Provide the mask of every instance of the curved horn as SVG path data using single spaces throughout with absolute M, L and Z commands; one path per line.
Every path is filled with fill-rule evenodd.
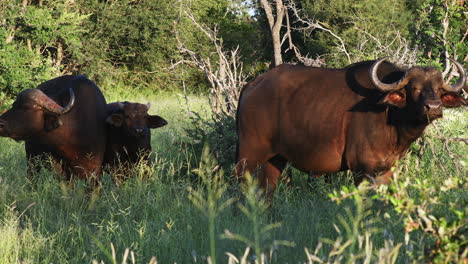
M 124 109 L 124 103 L 121 102 L 117 102 L 117 104 L 120 109 Z
M 371 81 L 373 85 L 382 91 L 387 92 L 391 91 L 396 89 L 399 83 L 405 78 L 406 74 L 405 72 L 405 76 L 402 79 L 396 82 L 388 84 L 381 82 L 378 77 L 377 74 L 378 69 L 381 63 L 387 59 L 389 57 L 382 57 L 374 62 L 370 68 L 369 71 Z
M 73 106 L 74 106 L 75 100 L 75 96 L 74 92 L 72 88 L 69 88 L 70 98 L 69 102 L 68 103 L 65 107 L 63 107 L 59 105 L 53 100 L 41 91 L 42 90 L 36 89 L 31 89 L 24 92 L 23 96 L 27 96 L 32 100 L 39 106 L 48 111 L 55 114 L 62 115 L 70 111 Z
M 64 114 L 70 111 L 74 105 L 75 103 L 75 95 L 73 90 L 70 86 L 69 91 L 70 96 L 68 104 L 64 107 L 61 114 Z
M 451 91 L 454 92 L 458 92 L 463 88 L 464 88 L 466 81 L 466 73 L 463 66 L 459 63 L 456 61 L 452 59 L 450 59 L 455 65 L 459 73 L 460 77 L 456 83 L 451 85 Z
M 151 105 L 151 104 L 149 101 L 146 105 L 148 111 L 150 109 Z

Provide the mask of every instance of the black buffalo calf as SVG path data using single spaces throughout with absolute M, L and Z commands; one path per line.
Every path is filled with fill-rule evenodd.
M 150 104 L 144 104 L 128 102 L 115 102 L 107 105 L 107 115 L 106 122 L 108 126 L 106 149 L 103 163 L 112 169 L 123 168 L 128 168 L 136 164 L 141 161 L 148 161 L 151 151 L 151 136 L 150 129 L 165 126 L 168 122 L 159 116 L 155 115 L 148 115 Z

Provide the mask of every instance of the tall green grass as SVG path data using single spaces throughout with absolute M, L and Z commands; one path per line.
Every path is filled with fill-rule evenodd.
M 186 132 L 192 125 L 183 96 L 161 95 L 142 98 L 125 94 L 125 100 L 152 103 L 151 113 L 164 117 L 170 124 L 152 132 L 153 161 L 152 168 L 137 168 L 128 180 L 116 183 L 110 173 L 103 175 L 100 187 L 91 192 L 84 182 L 63 183 L 56 175 L 44 170 L 36 176 L 35 184 L 31 184 L 26 178 L 26 164 L 23 144 L 0 137 L 0 263 L 89 263 L 94 260 L 109 263 L 131 262 L 142 263 L 204 263 L 208 261 L 222 263 L 237 260 L 251 263 L 263 261 L 270 263 L 300 263 L 317 261 L 342 263 L 415 262 L 421 261 L 434 241 L 433 237 L 420 231 L 405 234 L 403 217 L 390 204 L 378 199 L 370 199 L 376 195 L 372 190 L 352 199 L 341 199 L 340 204 L 328 197 L 330 193 L 343 191 L 354 192 L 350 173 L 331 174 L 332 184 L 327 184 L 321 178 L 310 181 L 305 174 L 292 169 L 293 180 L 291 186 L 281 183 L 274 197 L 272 208 L 265 210 L 258 202 L 255 185 L 246 186 L 242 195 L 239 187 L 229 181 L 232 172 L 228 167 L 221 172 L 213 159 L 201 168 L 202 151 Z M 437 128 L 431 127 L 422 139 L 414 144 L 395 169 L 401 181 L 408 180 L 416 185 L 418 181 L 430 186 L 442 186 L 445 181 L 455 179 L 463 181 L 462 187 L 435 194 L 441 203 L 430 209 L 435 217 L 445 216 L 450 220 L 453 216 L 447 205 L 454 204 L 466 207 L 468 200 L 467 181 L 467 144 L 451 138 L 468 138 L 468 111 L 444 111 L 445 119 L 436 122 Z M 191 110 L 207 113 L 207 101 L 200 97 L 189 97 Z M 209 197 L 221 187 L 212 183 L 215 176 L 222 180 L 222 193 Z M 410 184 L 406 187 L 409 194 L 417 196 L 418 189 Z M 120 94 L 107 95 L 109 102 L 123 99 Z

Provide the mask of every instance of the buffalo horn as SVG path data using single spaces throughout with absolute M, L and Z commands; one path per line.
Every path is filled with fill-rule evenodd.
M 120 109 L 124 109 L 125 104 L 121 102 L 117 102 L 117 104 Z
M 65 107 L 63 107 L 59 105 L 49 97 L 40 90 L 38 89 L 30 89 L 23 94 L 23 95 L 27 96 L 32 100 L 39 106 L 46 110 L 47 111 L 55 114 L 62 115 L 70 111 L 73 106 L 74 106 L 75 100 L 75 96 L 74 92 L 72 88 L 69 88 L 70 98 L 70 99 L 68 103 Z
M 377 75 L 378 68 L 382 62 L 386 60 L 389 57 L 384 57 L 375 61 L 371 67 L 369 71 L 371 81 L 375 87 L 376 86 L 379 89 L 384 92 L 388 92 L 396 89 L 403 78 L 399 81 L 392 83 L 387 84 L 380 81 Z
M 150 109 L 151 105 L 151 104 L 149 101 L 146 105 L 148 111 Z
M 455 65 L 459 73 L 460 77 L 456 83 L 450 86 L 452 92 L 458 92 L 463 88 L 464 88 L 466 81 L 466 73 L 463 66 L 461 64 L 454 60 L 450 59 Z

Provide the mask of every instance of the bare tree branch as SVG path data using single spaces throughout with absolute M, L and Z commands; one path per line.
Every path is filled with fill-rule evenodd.
M 442 140 L 445 149 L 451 158 L 454 162 L 453 163 L 458 170 L 461 171 L 463 171 L 462 170 L 459 165 L 455 161 L 459 159 L 461 157 L 458 157 L 451 151 L 449 147 L 448 142 L 453 141 L 458 141 L 463 142 L 466 144 L 468 144 L 468 139 L 466 138 L 448 138 L 443 135 L 436 123 L 433 123 L 433 127 L 434 129 L 437 133 L 439 137 L 438 138 Z
M 367 36 L 376 46 L 373 51 L 375 57 L 379 57 L 383 54 L 389 56 L 392 61 L 397 64 L 406 65 L 410 66 L 417 64 L 418 54 L 418 50 L 410 47 L 409 41 L 402 37 L 400 33 L 397 31 L 392 39 L 386 40 L 383 42 L 376 37 L 370 33 L 356 26 L 357 30 Z M 368 53 L 365 49 L 365 45 L 370 42 L 369 41 L 366 42 L 361 44 L 357 52 L 365 54 Z
M 286 11 L 286 23 L 287 21 L 286 30 L 287 30 L 285 36 L 284 34 L 283 40 L 284 42 L 287 38 L 289 41 L 289 47 L 284 51 L 286 52 L 290 50 L 293 50 L 296 57 L 300 62 L 307 66 L 312 66 L 319 67 L 325 65 L 324 61 L 319 57 L 315 59 L 310 58 L 306 56 L 302 56 L 298 48 L 294 45 L 293 40 L 291 34 L 291 29 L 289 17 L 289 15 Z
M 223 115 L 234 117 L 236 112 L 238 100 L 240 94 L 241 88 L 245 85 L 247 76 L 243 72 L 243 66 L 239 59 L 239 48 L 229 51 L 224 51 L 222 39 L 218 38 L 217 29 L 209 29 L 202 26 L 198 23 L 190 12 L 183 12 L 197 28 L 207 36 L 214 46 L 216 50 L 216 63 L 212 63 L 209 57 L 203 57 L 199 54 L 187 48 L 181 39 L 176 28 L 175 34 L 178 45 L 178 50 L 184 58 L 172 64 L 171 69 L 183 64 L 198 68 L 204 74 L 211 86 L 209 100 L 211 109 L 215 116 L 215 118 L 219 118 Z
M 447 39 L 447 32 L 449 28 L 449 8 L 448 3 L 444 3 L 445 10 L 445 14 L 443 19 L 442 20 L 443 31 L 442 36 L 442 41 L 444 49 L 445 63 L 445 68 L 442 74 L 444 77 L 449 73 L 451 66 L 451 64 L 449 60 L 449 55 L 447 47 L 448 44 Z
M 336 41 L 336 46 L 339 56 L 343 53 L 346 57 L 349 64 L 359 61 L 366 60 L 371 56 L 375 58 L 383 56 L 390 56 L 395 63 L 399 64 L 412 65 L 416 64 L 419 50 L 411 46 L 410 42 L 403 37 L 398 30 L 393 31 L 382 38 L 374 35 L 365 29 L 359 28 L 357 23 L 351 21 L 347 23 L 354 24 L 357 31 L 363 34 L 362 39 L 353 47 L 346 43 L 343 38 L 342 38 L 327 25 L 320 21 L 303 16 L 293 1 L 289 0 L 287 6 L 289 10 L 293 11 L 295 21 L 301 26 L 289 29 L 310 34 L 315 30 L 319 30 L 329 33 Z M 299 51 L 290 45 L 288 50 Z M 337 53 L 325 55 L 326 56 L 337 56 Z M 288 16 L 286 16 L 287 22 L 289 25 Z M 290 31 L 286 33 L 290 35 Z
M 300 15 L 298 10 L 294 2 L 293 1 L 289 1 L 288 8 L 293 11 L 297 21 L 306 26 L 295 28 L 295 30 L 306 32 L 310 32 L 316 29 L 318 29 L 326 32 L 333 36 L 334 38 L 338 40 L 340 48 L 340 51 L 344 53 L 346 56 L 350 65 L 352 62 L 351 57 L 342 38 L 340 37 L 331 30 L 324 25 L 323 24 L 323 23 L 319 21 L 315 21 L 308 18 L 304 18 Z
M 450 28 L 450 19 L 451 15 L 450 13 L 450 9 L 459 4 L 457 1 L 445 1 L 444 4 L 445 12 L 444 17 L 441 22 L 443 28 L 442 37 L 442 43 L 444 48 L 445 66 L 444 70 L 443 70 L 442 74 L 444 78 L 448 82 L 454 77 L 458 77 L 459 75 L 458 71 L 453 66 L 449 59 L 452 58 L 457 61 L 458 55 L 454 49 L 451 56 L 447 47 L 450 43 L 447 38 L 447 34 Z M 463 43 L 468 33 L 468 29 L 463 35 L 459 43 Z M 466 60 L 466 58 L 463 59 Z

